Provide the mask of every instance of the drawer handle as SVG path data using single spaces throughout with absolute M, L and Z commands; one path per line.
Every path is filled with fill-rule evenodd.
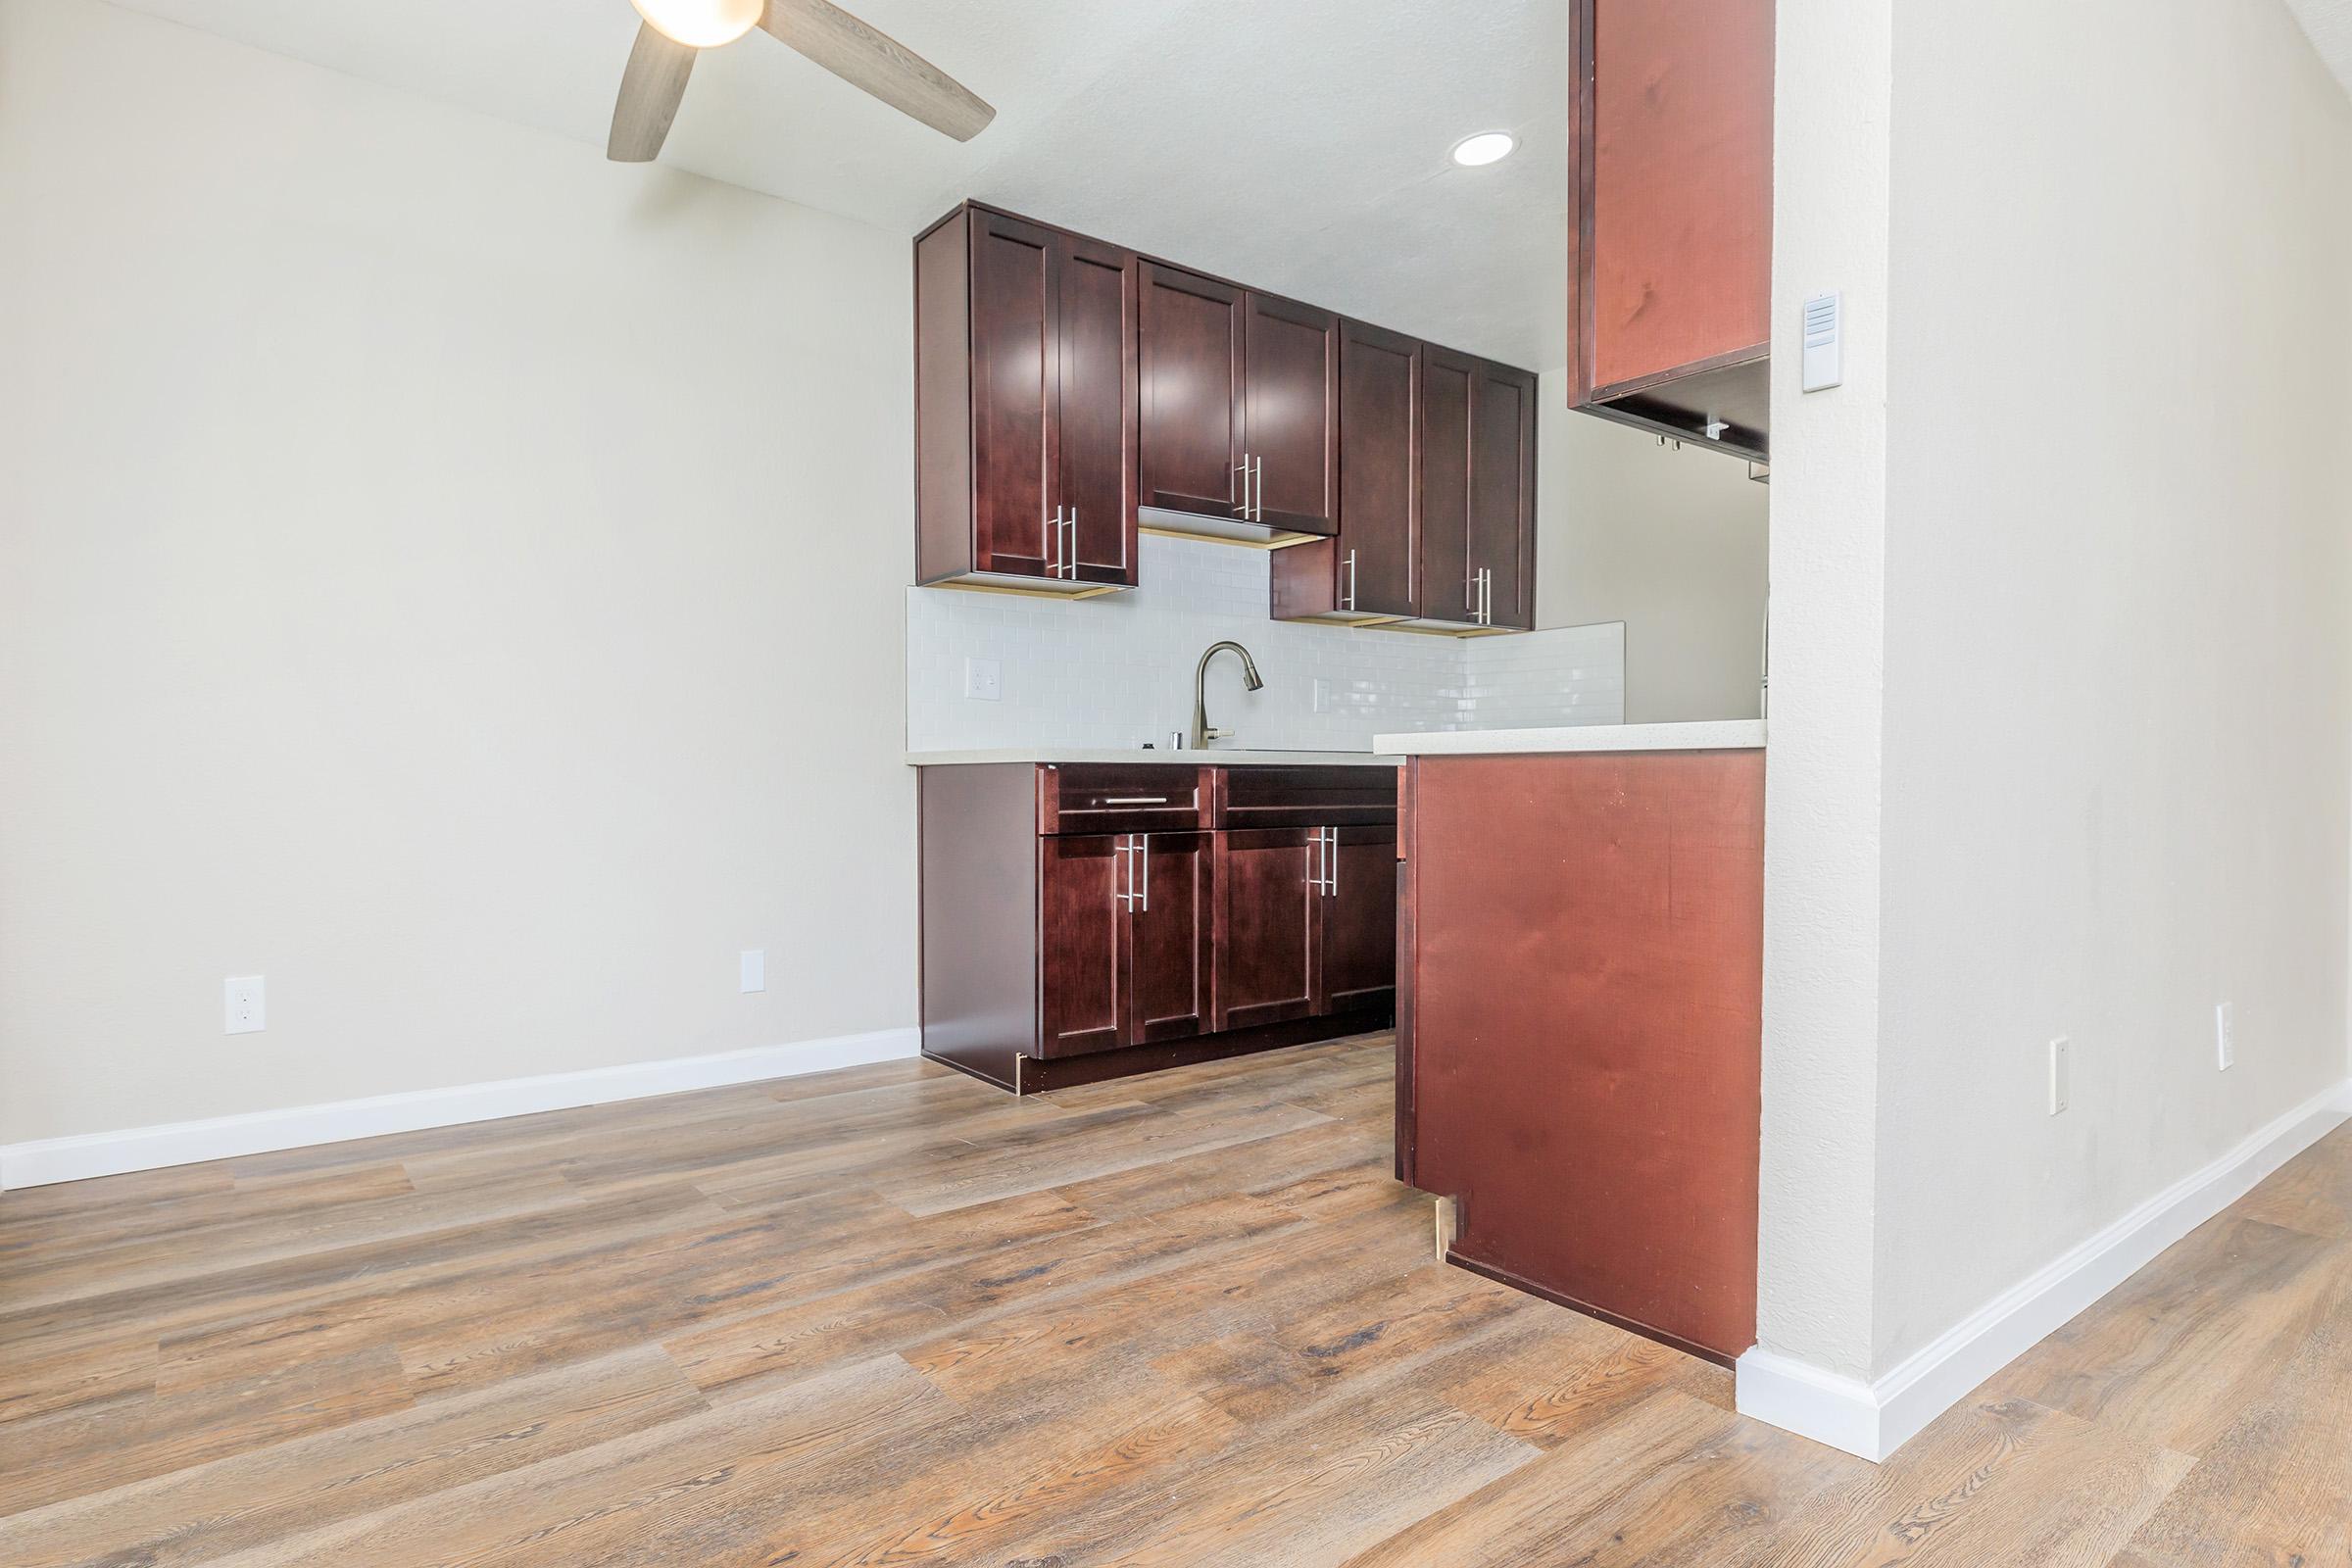
M 1106 806 L 1145 806 L 1168 804 L 1168 796 L 1157 797 L 1105 797 L 1101 804 Z

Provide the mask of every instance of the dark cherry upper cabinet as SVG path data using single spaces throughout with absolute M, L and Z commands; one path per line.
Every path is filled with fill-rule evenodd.
M 1130 252 L 967 203 L 916 240 L 916 315 L 918 582 L 1083 597 L 1136 585 L 1137 262 Z
M 1571 406 L 1760 461 L 1768 456 L 1774 0 L 1571 0 L 1570 226 Z
M 1249 505 L 1242 446 L 1242 373 L 1246 290 L 1154 261 L 1142 263 L 1139 275 L 1139 369 L 1141 381 L 1140 470 L 1144 506 L 1242 524 Z
M 1143 505 L 1197 520 L 1180 529 L 1263 544 L 1330 534 L 1336 526 L 1337 320 L 1331 314 L 1170 266 L 1145 261 L 1140 270 L 1141 482 Z
M 1243 442 L 1251 487 L 1250 514 L 1255 521 L 1285 535 L 1330 536 L 1338 529 L 1339 322 L 1331 313 L 1254 291 L 1248 296 L 1245 319 Z
M 1427 345 L 1422 356 L 1420 429 L 1420 609 L 1414 624 L 1467 635 L 1533 629 L 1534 612 L 1537 379 L 1532 373 Z
M 1527 372 L 1482 361 L 1471 381 L 1468 466 L 1468 591 L 1481 625 L 1494 629 L 1533 629 L 1537 377 Z
M 1419 613 L 1421 342 L 1350 319 L 1339 323 L 1338 537 L 1295 546 L 1275 554 L 1272 572 L 1273 616 L 1278 619 L 1311 619 L 1366 624 L 1408 618 Z

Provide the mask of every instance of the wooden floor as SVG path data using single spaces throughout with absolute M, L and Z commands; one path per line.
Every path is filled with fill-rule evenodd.
M 2352 1558 L 2352 1128 L 2321 1145 L 1876 1468 L 1730 1413 L 1730 1375 L 1430 1260 L 1430 1202 L 1388 1180 L 1390 1048 L 1382 1036 L 1022 1101 L 916 1061 L 0 1196 L 0 1564 L 2339 1564 Z

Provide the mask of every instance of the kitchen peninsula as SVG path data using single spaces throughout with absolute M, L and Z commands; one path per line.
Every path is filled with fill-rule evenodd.
M 1399 797 L 1397 1176 L 1455 1202 L 1449 1261 L 1727 1365 L 1754 1342 L 1762 952 L 1764 722 L 1739 721 L 1381 735 L 1375 750 L 1405 762 Z

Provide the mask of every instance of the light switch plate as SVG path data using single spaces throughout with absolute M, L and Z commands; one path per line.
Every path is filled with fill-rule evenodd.
M 1001 700 L 1001 670 L 999 661 L 966 657 L 964 661 L 964 694 L 967 700 L 995 702 Z
M 764 950 L 742 950 L 739 955 L 739 989 L 743 994 L 764 992 Z
M 2229 1070 L 2234 1065 L 2234 1010 L 2232 1002 L 2223 1002 L 2216 1006 L 2216 1040 L 2219 1070 Z
M 2060 1037 L 2049 1042 L 2049 1114 L 2054 1115 L 2062 1114 L 2068 1107 L 2071 1094 L 2071 1039 Z

